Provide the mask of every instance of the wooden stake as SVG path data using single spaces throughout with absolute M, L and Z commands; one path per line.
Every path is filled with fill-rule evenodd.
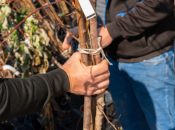
M 77 19 L 79 34 L 79 44 L 82 49 L 85 49 L 86 48 L 87 40 L 87 33 L 85 32 L 86 26 L 86 22 L 85 17 L 82 11 L 79 3 L 78 0 L 75 0 L 75 3 L 76 7 L 81 11 L 77 12 Z M 83 126 L 83 130 L 90 130 L 91 113 L 91 96 L 84 96 L 84 113 Z M 82 61 L 85 65 L 89 65 L 88 60 L 88 55 L 84 54 L 82 54 Z
M 104 93 L 97 95 L 96 100 L 96 102 L 99 102 L 95 104 L 99 105 L 97 104 L 99 103 L 102 105 L 99 107 L 100 106 L 96 106 L 96 116 L 92 115 L 92 116 L 93 121 L 95 116 L 95 121 L 92 122 L 95 122 L 95 129 L 93 126 L 94 130 L 100 130 L 102 129 L 102 125 L 103 113 L 101 111 L 103 111 L 104 107 Z M 90 21 L 90 31 L 92 43 L 93 49 L 96 50 L 99 48 L 98 44 L 98 40 L 97 25 L 97 17 L 93 17 L 95 18 L 91 18 Z M 100 55 L 96 55 L 94 56 L 95 64 L 99 64 L 101 61 Z M 94 9 L 95 10 L 96 10 L 95 7 L 96 0 L 90 0 L 91 3 Z M 94 106 L 92 106 L 93 111 L 94 110 Z M 98 109 L 100 108 L 100 110 Z

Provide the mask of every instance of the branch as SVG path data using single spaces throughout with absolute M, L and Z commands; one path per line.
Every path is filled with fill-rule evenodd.
M 59 25 L 63 27 L 64 27 L 66 26 L 59 23 L 54 22 L 48 19 L 41 18 L 37 17 L 32 17 L 39 20 L 40 18 L 40 20 L 44 20 L 54 24 L 55 25 Z
M 67 14 L 64 16 L 69 16 L 73 14 L 76 14 L 76 12 L 72 12 L 72 13 Z
M 78 0 L 75 0 L 76 7 L 77 6 L 80 10 L 80 12 L 77 12 L 77 21 L 78 25 L 79 37 L 79 44 L 82 49 L 88 48 L 86 46 L 87 41 L 88 41 L 87 37 L 87 33 L 84 32 L 84 31 L 86 28 L 86 24 L 85 17 L 82 11 Z M 84 109 L 83 124 L 83 130 L 90 130 L 91 113 L 91 96 L 84 96 Z M 81 59 L 82 59 L 82 63 L 86 65 L 87 67 L 90 63 L 89 64 L 89 59 L 88 55 L 84 54 L 82 54 Z
M 63 25 L 64 25 L 64 24 L 58 16 L 50 4 L 49 6 L 51 10 L 54 14 L 58 21 Z M 65 28 L 69 33 L 72 37 L 78 41 L 79 41 L 69 30 L 66 26 L 64 26 Z M 47 0 L 46 1 L 49 5 L 49 1 Z
M 101 110 L 99 106 L 101 106 L 102 107 L 98 101 L 97 100 L 97 104 L 98 108 L 105 117 L 109 124 L 116 130 L 117 130 L 117 129 L 114 124 L 111 123 L 108 118 L 103 111 L 104 110 Z
M 15 0 L 10 0 L 3 3 L 0 3 L 0 5 L 3 5 L 4 4 L 13 2 Z
M 75 10 L 78 12 L 80 12 L 80 10 L 74 6 L 76 5 L 74 4 L 73 3 L 75 3 L 71 0 L 72 2 L 73 5 L 72 5 L 66 0 L 62 0 L 64 1 Z
M 33 12 L 31 13 L 17 25 L 10 33 L 4 36 L 0 37 L 0 39 L 2 39 L 7 37 L 11 34 L 12 34 L 14 30 L 18 28 L 23 22 L 25 22 L 26 19 L 38 11 L 44 8 L 49 6 L 50 5 L 57 3 L 61 1 L 64 1 L 62 0 L 57 0 L 57 1 L 50 3 L 37 9 Z
M 24 33 L 19 26 L 18 29 L 24 37 L 26 39 L 27 39 L 26 35 Z M 15 21 L 13 22 L 16 24 L 17 24 Z

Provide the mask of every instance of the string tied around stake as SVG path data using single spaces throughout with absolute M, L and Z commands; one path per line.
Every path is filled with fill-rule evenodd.
M 100 40 L 101 42 L 101 37 L 98 37 L 98 44 L 99 48 L 97 50 L 91 49 L 83 49 L 79 47 L 81 46 L 78 47 L 78 51 L 83 54 L 97 55 L 101 54 L 103 58 L 105 58 L 107 61 L 109 65 L 113 65 L 107 58 L 104 52 L 102 46 L 101 48 Z

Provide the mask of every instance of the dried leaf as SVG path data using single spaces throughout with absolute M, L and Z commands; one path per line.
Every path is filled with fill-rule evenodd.
M 7 18 L 6 16 L 2 25 L 3 30 L 4 29 L 8 29 L 8 23 Z
M 30 59 L 34 59 L 33 58 L 28 47 L 26 46 L 24 46 L 24 52 L 29 55 Z
M 2 7 L 1 10 L 5 15 L 6 17 L 10 12 L 11 14 L 11 8 L 7 5 L 6 5 Z
M 44 58 L 47 59 L 48 59 L 48 54 L 45 52 L 43 52 Z
M 6 2 L 6 0 L 0 0 L 0 3 L 2 3 Z
M 41 60 L 39 56 L 38 55 L 35 59 L 35 66 L 37 66 L 41 64 Z

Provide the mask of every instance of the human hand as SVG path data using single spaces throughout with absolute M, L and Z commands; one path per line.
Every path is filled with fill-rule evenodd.
M 98 29 L 98 36 L 101 37 L 101 46 L 104 48 L 111 44 L 111 43 L 113 40 L 108 32 L 107 28 L 106 27 L 102 27 Z M 66 50 L 67 48 L 68 50 L 71 45 L 71 42 L 73 38 L 72 37 L 69 33 L 67 33 L 62 45 L 62 48 Z M 75 35 L 77 38 L 78 36 L 78 29 L 79 28 L 75 27 L 71 30 L 70 30 L 74 36 Z
M 102 27 L 98 29 L 98 36 L 101 37 L 101 46 L 104 48 L 111 44 L 111 43 L 113 40 L 110 35 L 108 31 L 106 26 L 104 27 Z
M 69 49 L 70 45 L 71 47 L 71 42 L 73 38 L 70 34 L 68 31 L 65 37 L 63 42 L 62 47 L 64 50 Z M 77 26 L 72 29 L 69 31 L 76 37 L 78 37 L 78 30 Z
M 69 78 L 70 83 L 70 87 L 69 92 L 80 95 L 93 95 L 101 93 L 105 91 L 109 84 L 109 79 L 110 73 L 108 69 L 108 64 L 106 60 L 103 60 L 100 64 L 93 66 L 85 66 L 81 61 L 81 54 L 78 52 L 77 52 L 72 55 L 72 56 L 62 67 L 62 68 L 67 74 Z

